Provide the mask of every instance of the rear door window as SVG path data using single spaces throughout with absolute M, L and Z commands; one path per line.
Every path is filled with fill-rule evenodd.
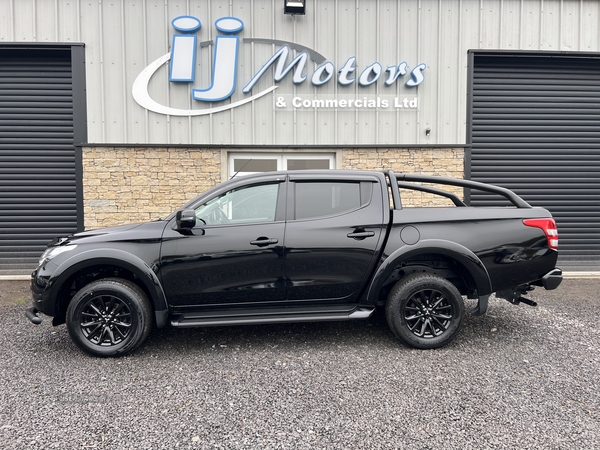
M 357 209 L 361 207 L 361 184 L 358 182 L 297 182 L 295 185 L 295 220 L 337 215 Z

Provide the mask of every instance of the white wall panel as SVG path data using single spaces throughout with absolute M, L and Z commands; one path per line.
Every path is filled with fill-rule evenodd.
M 338 24 L 336 18 L 336 3 L 332 2 L 318 2 L 315 6 L 315 16 L 314 20 L 315 26 L 313 40 L 310 44 L 323 56 L 336 54 L 337 44 L 336 40 Z M 337 112 L 333 110 L 316 110 L 312 143 L 317 144 L 324 142 L 336 141 L 337 116 Z M 314 87 L 311 93 L 314 96 L 319 95 L 328 98 L 334 98 L 338 88 L 338 83 L 334 81 L 326 84 L 318 88 Z
M 315 133 L 316 122 L 315 121 L 315 111 L 306 111 L 302 110 L 294 112 L 294 130 L 290 130 L 294 135 L 294 143 L 316 144 Z M 287 16 L 281 15 L 287 18 L 293 18 L 293 35 L 290 40 L 301 44 L 313 49 L 317 47 L 315 37 L 315 21 L 306 17 L 296 16 Z M 315 94 L 315 88 L 310 85 L 310 80 L 299 86 L 294 86 L 294 95 L 300 94 L 304 97 L 309 97 Z M 280 135 L 276 137 L 276 142 L 281 142 L 285 135 Z M 307 70 L 305 75 L 309 78 L 312 74 L 312 71 Z
M 375 55 L 381 55 L 380 50 L 380 44 L 378 37 L 380 31 L 378 10 L 379 2 L 374 1 L 370 2 L 358 2 L 355 9 L 356 13 L 356 48 L 357 64 L 356 78 L 358 79 L 363 70 L 378 60 L 381 57 L 374 58 Z M 355 122 L 356 126 L 355 137 L 355 142 L 377 143 L 379 129 L 378 116 L 377 112 L 370 109 L 358 108 L 355 113 Z M 363 99 L 366 97 L 376 99 L 379 93 L 380 82 L 376 82 L 367 87 L 358 88 L 357 83 L 353 84 L 356 98 Z
M 57 22 L 58 42 L 81 42 L 80 32 L 81 26 L 78 1 L 61 1 L 57 0 L 56 3 L 57 10 L 52 12 L 56 14 Z
M 35 26 L 35 35 L 38 36 L 38 41 L 43 42 L 55 42 L 59 40 L 58 35 L 58 14 L 56 2 L 51 2 L 34 2 Z
M 416 133 L 416 144 L 436 142 L 433 137 L 426 139 L 425 134 L 425 129 L 430 128 L 437 133 L 439 129 L 437 119 L 440 112 L 440 105 L 438 96 L 441 90 L 439 85 L 442 68 L 440 66 L 440 45 L 439 38 L 440 20 L 439 7 L 441 2 L 431 2 L 422 5 L 418 22 L 419 28 L 419 48 L 417 60 L 421 62 L 426 61 L 427 66 L 425 82 L 416 88 L 415 95 L 419 95 L 419 108 L 417 112 Z M 415 114 L 410 111 L 404 114 Z
M 541 50 L 541 40 L 542 12 L 542 3 L 538 0 L 523 0 L 521 31 L 520 29 L 521 38 L 521 50 Z
M 337 9 L 336 38 L 336 56 L 333 60 L 337 70 L 341 68 L 348 58 L 356 56 L 358 65 L 357 70 L 359 70 L 360 64 L 357 53 L 358 26 L 363 26 L 357 23 L 356 2 L 352 1 L 348 1 L 338 0 Z M 356 142 L 357 135 L 356 112 L 340 108 L 337 113 L 335 143 L 344 144 L 351 144 Z M 354 83 L 349 86 L 343 86 L 337 85 L 336 96 L 342 95 L 356 94 L 357 90 L 356 83 Z M 356 76 L 356 72 L 352 75 Z
M 481 0 L 481 9 L 479 21 L 481 48 L 500 48 L 501 26 L 501 11 L 504 2 L 495 0 Z
M 180 116 L 171 116 L 169 125 L 169 142 L 175 144 L 181 144 L 190 142 L 190 134 L 191 130 L 190 117 Z M 188 83 L 171 83 L 170 95 L 170 99 L 174 104 L 181 105 L 186 109 L 191 109 L 192 100 L 191 97 L 191 89 Z M 180 16 L 185 16 L 190 15 L 187 0 L 169 0 L 167 3 L 167 14 L 169 27 L 173 18 Z M 167 33 L 164 39 L 168 40 L 169 50 L 172 43 L 172 37 Z M 175 32 L 172 28 L 168 28 L 171 34 Z M 208 25 L 205 21 L 202 26 Z
M 403 144 L 408 145 L 459 145 L 465 142 L 467 55 L 469 49 L 578 51 L 599 52 L 600 5 L 593 0 L 310 0 L 305 17 L 284 15 L 282 0 L 15 0 L 0 0 L 0 43 L 21 42 L 81 42 L 85 43 L 89 142 L 96 143 L 204 144 L 335 145 Z M 158 68 L 151 78 L 147 90 L 152 99 L 167 107 L 192 110 L 208 108 L 205 103 L 191 99 L 192 88 L 207 89 L 212 80 L 214 40 L 221 33 L 216 30 L 214 21 L 225 16 L 239 17 L 245 24 L 240 34 L 237 85 L 231 98 L 210 105 L 211 110 L 240 101 L 274 86 L 278 88 L 263 97 L 230 110 L 193 117 L 161 114 L 146 110 L 133 100 L 132 85 L 143 69 L 158 58 L 170 52 L 174 30 L 170 22 L 179 15 L 195 15 L 203 24 L 196 33 L 198 44 L 194 83 L 170 83 L 168 63 Z M 316 87 L 309 81 L 318 64 L 310 60 L 304 71 L 308 81 L 294 85 L 291 74 L 275 83 L 271 67 L 248 94 L 241 93 L 245 84 L 282 45 L 252 41 L 258 39 L 288 41 L 315 51 L 336 67 L 333 78 L 323 86 Z M 355 82 L 346 87 L 338 84 L 338 72 L 352 56 L 356 56 L 356 79 L 368 65 L 379 61 L 383 69 L 406 61 L 409 72 L 419 63 L 427 64 L 424 82 L 414 88 L 404 86 L 411 74 L 401 77 L 393 86 L 386 86 L 387 72 L 367 88 Z M 288 102 L 295 96 L 303 99 L 382 98 L 389 100 L 419 97 L 419 109 L 394 108 L 276 108 L 276 100 L 283 96 Z M 287 63 L 298 54 L 294 50 Z M 424 136 L 429 126 L 432 136 Z
M 104 132 L 107 138 L 115 142 L 127 142 L 128 138 L 125 132 L 126 104 L 129 94 L 125 85 L 124 30 L 124 22 L 133 18 L 123 18 L 122 3 L 117 1 L 105 1 L 100 4 L 100 15 L 102 39 L 101 66 L 102 70 L 101 75 L 103 82 L 103 103 L 105 107 L 104 123 L 105 127 Z
M 563 31 L 561 25 L 561 19 L 562 1 L 555 1 L 553 2 L 545 0 L 542 5 L 541 15 L 540 48 L 542 50 L 561 50 L 560 46 L 561 38 Z
M 126 142 L 137 143 L 143 143 L 147 142 L 147 112 L 129 99 L 130 95 L 130 88 L 140 71 L 148 64 L 146 56 L 146 47 L 142 38 L 146 34 L 145 17 L 144 11 L 131 2 L 123 2 L 123 14 L 125 19 L 123 22 L 123 53 L 124 90 L 123 97 L 125 101 L 125 118 L 124 122 L 125 130 Z
M 14 42 L 14 19 L 15 19 L 12 6 L 12 0 L 0 0 L 0 43 Z
M 88 142 L 117 142 L 106 136 L 104 122 L 105 118 L 117 114 L 121 114 L 120 109 L 112 109 L 110 104 L 106 106 L 104 93 L 105 83 L 103 76 L 103 64 L 102 53 L 104 46 L 101 24 L 100 7 L 97 2 L 88 2 L 80 1 L 81 23 L 81 42 L 85 43 L 86 75 L 87 116 L 88 124 Z
M 521 45 L 521 41 L 522 19 L 521 14 L 522 0 L 504 0 L 501 6 L 500 17 L 501 22 L 500 27 L 500 47 L 507 49 L 520 49 Z
M 145 6 L 145 12 L 146 32 L 145 37 L 147 65 L 169 51 L 170 47 L 170 41 L 169 37 L 171 29 L 169 17 L 167 16 L 165 2 L 161 0 L 148 0 L 144 2 L 136 2 L 138 7 Z M 147 138 L 149 143 L 169 143 L 169 125 L 170 117 L 152 112 L 148 112 Z M 149 85 L 150 96 L 158 102 L 165 105 L 170 105 L 169 98 L 170 85 L 168 81 L 168 65 L 163 65 L 154 75 Z M 140 108 L 130 96 L 127 100 L 132 102 L 134 108 Z M 107 142 L 119 142 L 108 138 Z M 90 137 L 90 142 L 97 142 Z
M 459 0 L 459 19 L 458 52 L 459 56 L 458 67 L 458 72 L 455 76 L 457 96 L 457 103 L 453 109 L 443 113 L 443 118 L 450 121 L 454 120 L 456 124 L 455 136 L 460 140 L 457 142 L 464 142 L 466 126 L 466 114 L 467 82 L 457 80 L 466 80 L 467 76 L 468 64 L 467 49 L 479 49 L 481 45 L 480 38 L 480 29 L 479 24 L 480 10 L 479 3 L 466 0 Z M 443 89 L 452 89 L 449 83 L 443 82 Z M 454 118 L 446 119 L 454 113 Z M 451 71 L 448 76 L 453 76 Z
M 444 79 L 450 74 L 454 73 L 461 68 L 461 57 L 460 44 L 461 40 L 460 25 L 461 8 L 459 0 L 442 1 L 439 15 L 440 31 L 437 35 L 439 43 L 439 58 L 436 84 L 438 104 L 435 108 L 436 114 L 436 123 L 432 124 L 431 134 L 430 138 L 424 138 L 422 142 L 451 142 L 456 136 L 457 126 L 456 122 L 461 121 L 462 117 L 458 117 L 451 111 L 457 111 L 457 107 L 463 97 L 459 97 L 459 89 L 450 89 L 444 85 Z M 423 129 L 420 134 L 423 138 Z M 459 74 L 464 73 L 460 70 Z
M 600 29 L 599 18 L 599 13 L 600 3 L 596 0 L 586 0 L 582 2 L 582 14 L 580 27 L 581 37 L 580 50 L 585 51 L 592 51 L 599 48 L 598 42 L 599 38 L 598 30 Z
M 231 111 L 223 114 L 229 116 L 231 124 L 231 138 L 226 142 L 231 144 L 252 142 L 253 138 L 253 118 L 253 105 L 250 103 L 234 109 Z M 231 11 L 229 15 L 243 19 L 245 28 L 250 26 L 246 22 L 245 16 L 251 18 L 248 13 L 252 12 L 252 6 L 251 2 L 237 2 L 232 4 Z M 237 87 L 234 96 L 234 101 L 243 99 L 241 92 L 246 77 L 238 77 Z M 252 61 L 251 54 L 248 54 L 249 58 L 244 60 L 245 64 Z M 267 106 L 268 101 L 263 105 L 263 109 L 267 108 L 272 110 L 272 105 Z M 240 50 L 245 49 L 247 46 L 240 42 Z M 241 41 L 245 35 L 241 34 L 240 39 Z
M 377 7 L 377 13 L 378 23 L 377 28 L 374 32 L 377 37 L 378 52 L 380 61 L 393 62 L 391 63 L 382 63 L 384 70 L 385 66 L 400 62 L 401 57 L 398 53 L 400 39 L 399 34 L 400 27 L 398 13 L 399 3 L 383 2 L 378 2 Z M 394 110 L 376 112 L 375 119 L 376 134 L 375 139 L 371 142 L 377 144 L 387 144 L 396 142 L 398 130 L 397 115 Z M 390 99 L 395 95 L 397 89 L 382 89 L 380 85 L 376 84 L 378 97 Z M 382 34 L 382 30 L 388 30 Z
M 213 39 L 216 31 L 213 25 L 214 19 L 210 20 L 211 14 L 211 3 L 204 0 L 192 0 L 190 3 L 190 15 L 196 17 L 201 20 L 202 26 L 200 30 L 197 34 L 198 42 L 206 42 Z M 212 131 L 212 115 L 189 118 L 190 126 L 190 143 L 196 143 L 213 142 Z M 209 78 L 212 66 L 212 53 L 208 51 L 200 51 L 197 56 L 196 65 L 196 72 L 197 88 L 206 88 L 210 80 Z M 187 107 L 194 108 L 191 96 L 191 86 L 187 86 L 189 102 L 187 103 Z
M 421 62 L 426 62 L 429 68 L 429 62 L 421 58 L 420 6 L 421 2 L 418 0 L 411 0 L 404 2 L 398 2 L 399 9 L 398 20 L 399 36 L 396 63 L 407 62 L 410 68 Z M 403 109 L 397 109 L 394 113 L 396 116 L 396 125 L 398 133 L 396 139 L 396 143 L 417 143 L 420 128 L 418 111 L 407 110 Z M 412 89 L 407 89 L 401 80 L 392 86 L 394 98 L 402 99 L 409 97 L 414 97 L 416 93 L 420 97 L 422 92 L 425 88 L 420 86 Z M 431 70 L 426 68 L 426 83 L 428 83 Z M 387 30 L 381 30 L 381 34 L 385 34 Z M 432 33 L 434 30 L 426 30 L 427 33 Z
M 36 36 L 36 27 L 35 4 L 33 1 L 12 1 L 10 5 L 13 16 L 13 38 L 15 42 L 32 41 L 37 41 L 41 36 Z
M 561 50 L 573 51 L 580 49 L 581 29 L 581 7 L 582 5 L 580 1 L 563 1 L 562 5 L 561 20 Z

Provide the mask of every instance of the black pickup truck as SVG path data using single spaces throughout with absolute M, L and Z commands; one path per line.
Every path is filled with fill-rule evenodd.
M 455 338 L 462 324 L 465 308 L 462 296 L 479 300 L 473 314 L 485 314 L 490 293 L 514 303 L 536 304 L 522 296 L 536 286 L 554 290 L 562 280 L 562 272 L 556 268 L 558 235 L 554 220 L 548 210 L 532 207 L 509 189 L 458 179 L 369 171 L 292 171 L 266 173 L 230 179 L 201 195 L 164 220 L 84 232 L 56 239 L 41 257 L 31 281 L 33 305 L 25 314 L 34 323 L 41 323 L 38 311 L 53 317 L 53 325 L 66 324 L 71 337 L 81 349 L 96 356 L 115 356 L 131 352 L 144 341 L 153 326 L 193 327 L 311 321 L 366 319 L 379 307 L 383 307 L 392 333 L 407 346 L 424 349 L 441 347 Z M 481 190 L 504 197 L 507 207 L 467 207 L 457 195 L 430 184 Z M 401 193 L 409 192 L 437 196 L 450 205 L 442 207 L 403 207 Z

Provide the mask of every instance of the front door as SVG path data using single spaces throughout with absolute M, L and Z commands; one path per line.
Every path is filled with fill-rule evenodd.
M 283 249 L 285 225 L 283 211 L 277 211 L 278 197 L 284 194 L 285 183 L 273 182 L 245 186 L 225 192 L 195 207 L 197 223 L 189 234 L 182 234 L 169 225 L 164 235 L 161 256 L 161 277 L 170 306 L 196 306 L 256 302 L 269 302 L 285 300 L 285 290 Z

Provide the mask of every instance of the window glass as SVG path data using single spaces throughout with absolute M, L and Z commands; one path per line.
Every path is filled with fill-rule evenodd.
M 322 169 L 331 169 L 335 168 L 335 155 L 331 153 L 296 153 L 290 152 L 280 153 L 276 152 L 236 153 L 228 153 L 228 175 L 230 178 L 234 176 L 242 176 L 254 173 L 266 172 L 278 170 L 299 170 Z
M 360 207 L 360 183 L 328 182 L 297 182 L 295 185 L 295 219 L 302 219 L 333 215 L 349 211 Z
M 240 171 L 252 173 L 261 172 L 265 172 L 274 171 L 278 170 L 278 163 L 277 159 L 262 159 L 258 158 L 250 159 L 239 159 L 237 158 L 233 160 L 234 162 L 233 167 L 234 173 L 240 172 Z
M 287 159 L 287 170 L 301 170 L 324 169 L 330 169 L 330 159 Z
M 214 225 L 267 222 L 275 220 L 275 216 L 277 200 L 277 196 L 279 184 L 261 184 L 232 190 L 210 200 L 206 203 L 196 208 L 195 211 L 199 224 Z

